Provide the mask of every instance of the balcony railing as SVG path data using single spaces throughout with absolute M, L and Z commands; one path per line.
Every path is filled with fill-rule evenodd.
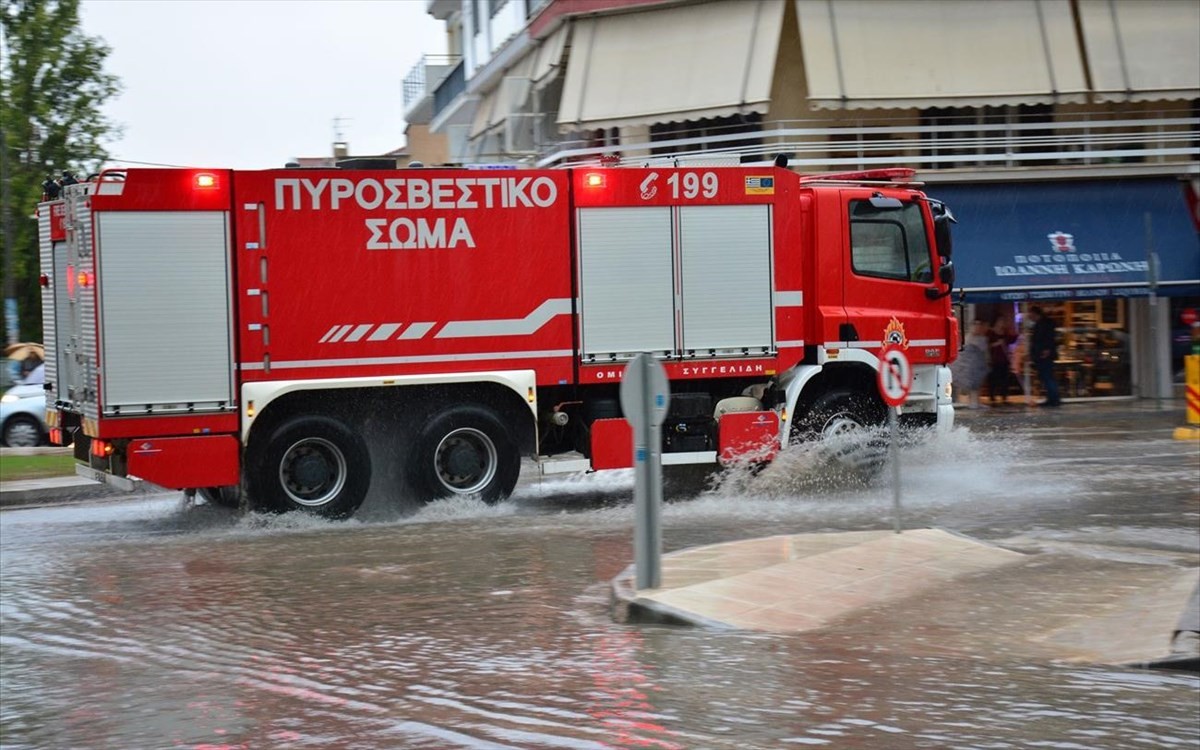
M 578 138 L 539 144 L 537 166 L 598 162 L 602 155 L 616 155 L 623 164 L 641 164 L 651 161 L 738 163 L 768 161 L 781 153 L 789 154 L 791 165 L 812 171 L 860 169 L 881 166 L 907 166 L 928 170 L 961 169 L 1003 170 L 1018 167 L 1049 167 L 1064 165 L 1159 164 L 1194 163 L 1200 159 L 1200 119 L 1183 108 L 1147 114 L 1145 118 L 1122 117 L 1113 120 L 1113 113 L 1071 115 L 1071 119 L 1000 122 L 947 122 L 947 118 L 936 119 L 937 124 L 897 125 L 894 121 L 857 119 L 832 128 L 827 121 L 765 121 L 760 132 L 706 132 L 702 136 L 686 130 L 657 134 L 653 140 L 623 141 L 618 145 L 592 145 Z
M 403 105 L 406 112 L 428 94 L 430 86 L 436 87 L 442 80 L 461 59 L 460 55 L 424 55 L 405 76 L 402 83 Z
M 434 89 L 433 94 L 433 116 L 436 117 L 458 97 L 464 93 L 466 89 L 465 67 L 463 61 L 459 61 L 455 67 L 450 71 Z

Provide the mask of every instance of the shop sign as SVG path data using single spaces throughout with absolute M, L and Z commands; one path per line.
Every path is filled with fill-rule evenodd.
M 1143 282 L 1150 266 L 1146 260 L 1127 260 L 1118 252 L 1079 252 L 1075 245 L 1073 234 L 1056 231 L 1046 235 L 1050 245 L 1050 252 L 1026 255 L 1012 255 L 1012 264 L 993 266 L 997 277 L 1024 281 L 1046 276 L 1059 277 L 1066 281 L 1086 281 L 1078 277 L 1101 275 L 1106 276 L 1137 274 L 1133 278 Z

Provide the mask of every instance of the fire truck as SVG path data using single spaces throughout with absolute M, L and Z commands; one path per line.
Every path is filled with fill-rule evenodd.
M 660 361 L 670 378 L 670 407 L 662 427 L 663 466 L 763 463 L 797 442 L 882 424 L 888 415 L 875 387 L 881 346 L 902 346 L 914 371 L 913 387 L 901 409 L 902 424 L 947 425 L 953 421 L 948 365 L 956 355 L 959 330 L 948 298 L 953 282 L 948 209 L 919 191 L 911 170 L 895 169 L 805 177 L 778 161 L 769 167 L 579 167 L 546 170 L 132 169 L 106 171 L 39 205 L 48 418 L 53 443 L 74 445 L 78 474 L 125 487 L 136 477 L 167 488 L 197 490 L 214 502 L 340 518 L 352 515 L 372 490 L 392 481 L 418 502 L 465 494 L 495 503 L 512 493 L 526 458 L 547 474 L 620 468 L 632 465 L 631 431 L 620 410 L 619 387 L 626 363 L 644 351 Z

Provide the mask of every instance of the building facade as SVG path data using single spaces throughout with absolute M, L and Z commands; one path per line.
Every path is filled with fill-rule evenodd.
M 405 80 L 406 119 L 445 150 L 426 155 L 410 140 L 411 156 L 428 164 L 556 166 L 594 162 L 705 164 L 765 163 L 784 152 L 799 172 L 834 172 L 882 166 L 913 166 L 931 195 L 946 200 L 959 220 L 954 253 L 964 317 L 1020 319 L 1031 304 L 1040 304 L 1061 328 L 1060 379 L 1073 397 L 1168 395 L 1189 335 L 1184 322 L 1200 302 L 1200 3 L 1195 0 L 512 0 L 427 0 L 427 12 L 446 23 L 449 54 L 434 65 L 424 60 Z

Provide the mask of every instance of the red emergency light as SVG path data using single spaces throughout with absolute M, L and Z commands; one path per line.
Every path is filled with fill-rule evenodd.
M 218 187 L 217 176 L 211 173 L 199 173 L 194 176 L 194 186 L 198 189 L 214 189 Z
M 604 173 L 591 172 L 584 175 L 584 183 L 586 187 L 593 188 L 604 188 L 606 181 Z

